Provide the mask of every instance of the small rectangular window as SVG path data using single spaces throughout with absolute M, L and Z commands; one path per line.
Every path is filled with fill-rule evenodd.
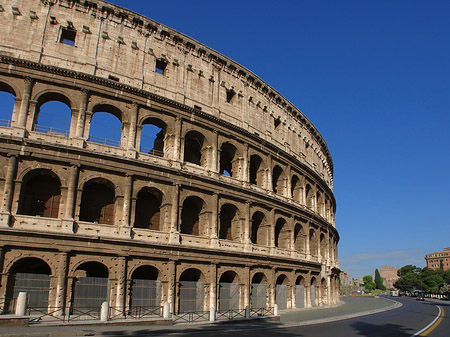
M 168 63 L 162 60 L 156 60 L 155 72 L 160 74 L 164 74 L 165 69 L 166 69 L 167 64 Z
M 235 95 L 236 93 L 233 88 L 229 89 L 226 89 L 226 102 L 230 103 Z
M 63 27 L 61 32 L 60 43 L 67 44 L 65 45 L 75 46 L 76 31 L 71 29 L 65 28 Z

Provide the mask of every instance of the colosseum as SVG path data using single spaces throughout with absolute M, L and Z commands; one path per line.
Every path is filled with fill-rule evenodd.
M 30 307 L 45 308 L 63 313 L 79 308 L 97 307 L 106 300 L 112 308 L 125 311 L 140 307 L 158 307 L 168 302 L 172 313 L 250 308 L 307 308 L 339 303 L 338 233 L 334 220 L 336 204 L 333 194 L 333 164 L 326 142 L 306 116 L 254 73 L 218 52 L 181 33 L 136 13 L 101 0 L 1 0 L 0 5 L 0 86 L 1 96 L 0 145 L 0 270 L 0 309 L 2 313 L 12 312 L 18 292 L 28 292 Z M 119 135 L 116 140 L 102 137 L 103 128 Z

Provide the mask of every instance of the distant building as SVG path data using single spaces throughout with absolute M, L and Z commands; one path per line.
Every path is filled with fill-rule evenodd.
M 443 270 L 449 270 L 450 268 L 449 263 L 450 265 L 450 247 L 446 247 L 443 251 L 439 252 L 435 252 L 430 254 L 427 254 L 425 258 L 427 265 L 427 267 L 431 269 L 436 270 L 440 269 L 442 265 Z
M 381 269 L 379 269 L 380 275 L 383 279 L 383 283 L 386 288 L 390 289 L 394 288 L 394 284 L 398 279 L 399 278 L 397 274 L 398 268 L 391 266 L 386 266 L 386 265 L 381 267 Z

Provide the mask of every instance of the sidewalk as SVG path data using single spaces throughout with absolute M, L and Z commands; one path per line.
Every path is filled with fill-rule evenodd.
M 201 323 L 182 323 L 171 326 L 162 326 L 135 324 L 137 325 L 117 325 L 118 321 L 111 324 L 93 325 L 91 321 L 90 325 L 81 324 L 67 326 L 63 323 L 56 326 L 46 326 L 42 324 L 25 327 L 18 326 L 0 327 L 0 336 L 5 337 L 18 337 L 24 336 L 28 337 L 55 336 L 67 337 L 72 336 L 104 336 L 113 337 L 117 336 L 144 335 L 148 336 L 181 335 L 184 333 L 203 332 L 208 331 L 212 332 L 217 331 L 235 331 L 252 329 L 252 330 L 277 326 L 283 327 L 314 324 L 361 316 L 369 314 L 393 309 L 401 305 L 397 302 L 384 298 L 349 297 L 347 298 L 342 298 L 343 303 L 338 306 L 325 308 L 286 310 L 280 312 L 280 322 L 263 322 L 251 320 L 222 321 L 211 324 L 209 322 Z M 132 322 L 127 321 L 128 324 Z

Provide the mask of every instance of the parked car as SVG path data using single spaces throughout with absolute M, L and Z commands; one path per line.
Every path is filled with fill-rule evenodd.
M 416 300 L 420 301 L 424 301 L 425 300 L 423 295 L 419 294 L 419 296 L 418 294 Z

